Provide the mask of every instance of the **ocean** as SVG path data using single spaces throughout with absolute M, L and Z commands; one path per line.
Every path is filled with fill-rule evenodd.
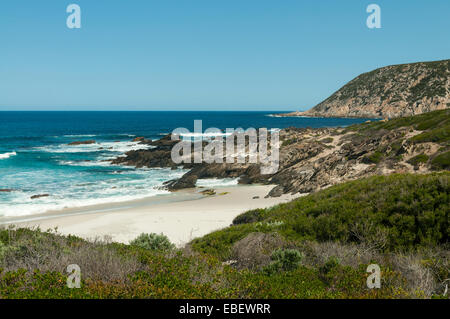
M 106 161 L 122 155 L 128 151 L 147 147 L 131 141 L 136 137 L 142 136 L 148 139 L 158 139 L 179 127 L 185 127 L 193 132 L 194 120 L 203 120 L 203 129 L 214 127 L 224 130 L 228 128 L 285 128 L 290 126 L 303 127 L 328 127 L 345 126 L 366 121 L 366 119 L 352 119 L 284 117 L 273 117 L 268 115 L 276 112 L 140 112 L 68 112 L 0 112 L 0 190 L 9 190 L 0 192 L 0 217 L 7 217 L 31 215 L 53 210 L 138 199 L 168 193 L 159 188 L 164 181 L 180 177 L 187 171 L 164 169 L 136 169 L 131 167 L 111 165 Z M 197 185 L 206 186 L 235 185 L 237 180 L 225 179 L 223 180 L 200 180 Z M 96 144 L 69 146 L 72 141 L 96 140 Z M 49 194 L 50 196 L 31 199 L 32 195 Z

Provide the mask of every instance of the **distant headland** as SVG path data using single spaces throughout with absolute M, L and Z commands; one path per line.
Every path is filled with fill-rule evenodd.
M 274 116 L 337 117 L 364 118 L 391 118 L 415 115 L 432 111 L 445 109 L 450 107 L 450 60 L 441 60 L 443 61 L 424 62 L 387 66 L 360 75 L 349 82 L 325 100 L 309 110 L 274 115 Z

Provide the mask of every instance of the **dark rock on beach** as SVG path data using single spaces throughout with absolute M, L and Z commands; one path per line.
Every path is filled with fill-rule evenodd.
M 213 189 L 205 189 L 207 190 L 203 190 L 200 192 L 201 194 L 209 196 L 216 195 L 216 191 Z
M 165 183 L 164 185 L 168 190 L 173 191 L 174 191 L 187 188 L 193 188 L 196 186 L 197 178 L 194 174 L 185 178 L 183 178 L 176 180 L 172 180 Z
M 266 197 L 266 198 L 271 197 L 279 197 L 284 194 L 284 188 L 282 186 L 278 185 L 272 189 Z

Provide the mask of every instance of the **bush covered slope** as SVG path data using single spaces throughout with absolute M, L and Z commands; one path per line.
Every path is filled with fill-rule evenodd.
M 450 104 L 450 59 L 440 61 L 424 62 L 387 66 L 360 75 L 349 82 L 325 100 L 306 112 L 297 112 L 286 114 L 284 116 L 296 116 L 300 115 L 324 117 L 397 117 L 413 115 L 448 108 Z
M 132 245 L 103 242 L 90 242 L 71 236 L 61 236 L 51 231 L 44 232 L 26 229 L 5 229 L 0 231 L 0 298 L 380 298 L 443 297 L 444 283 L 449 276 L 448 251 L 449 172 L 426 175 L 394 175 L 386 177 L 374 177 L 339 185 L 275 207 L 247 212 L 236 218 L 232 226 L 195 240 L 184 249 L 174 250 L 170 244 L 156 245 L 167 240 L 156 235 L 143 236 Z M 382 289 L 368 289 L 366 285 L 366 266 L 372 263 L 380 264 L 382 271 Z M 69 289 L 66 285 L 67 276 L 66 267 L 70 264 L 80 265 L 82 279 L 81 288 Z
M 331 262 L 323 269 L 296 264 L 287 271 L 279 271 L 275 273 L 245 270 L 238 270 L 223 264 L 214 257 L 182 251 L 165 252 L 149 250 L 136 246 L 102 242 L 90 243 L 75 237 L 62 237 L 51 232 L 23 229 L 0 231 L 2 246 L 0 281 L 0 298 L 347 298 L 367 298 L 388 297 L 398 295 L 410 297 L 410 293 L 403 289 L 401 277 L 395 271 L 385 268 L 386 280 L 397 283 L 378 290 L 368 290 L 365 285 L 366 275 L 364 265 L 356 269 Z M 81 288 L 67 288 L 67 279 L 66 266 L 74 263 L 79 265 L 81 270 Z M 292 265 L 289 261 L 281 260 L 282 265 Z
M 321 242 L 336 241 L 343 243 L 355 243 L 368 242 L 375 245 L 384 251 L 408 250 L 414 248 L 448 244 L 450 200 L 450 172 L 442 172 L 427 175 L 397 174 L 386 176 L 376 176 L 341 184 L 271 208 L 250 211 L 238 216 L 230 227 L 207 235 L 193 241 L 193 247 L 200 251 L 227 258 L 233 244 L 252 232 L 270 232 L 275 231 L 286 239 L 295 241 L 310 240 Z

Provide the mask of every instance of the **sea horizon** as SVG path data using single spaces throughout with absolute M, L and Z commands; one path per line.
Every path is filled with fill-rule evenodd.
M 240 112 L 271 113 L 277 113 L 292 112 L 297 110 L 219 110 L 162 110 L 73 110 L 70 109 L 66 110 L 0 110 L 0 112 L 206 112 L 204 113 L 213 112 Z

